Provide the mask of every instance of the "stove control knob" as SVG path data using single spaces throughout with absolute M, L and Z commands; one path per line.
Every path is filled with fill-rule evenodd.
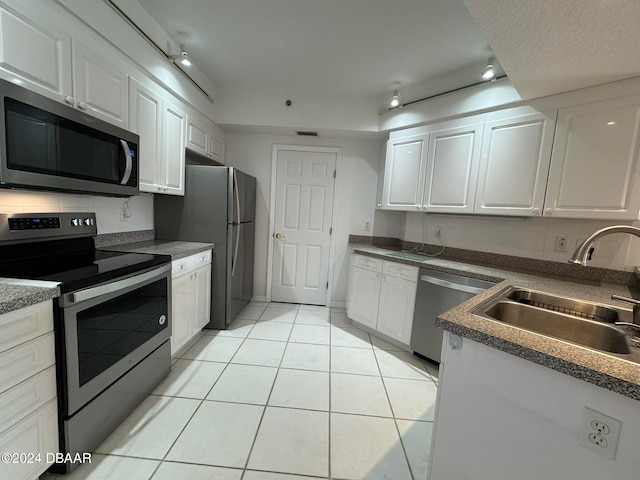
M 93 225 L 93 219 L 89 218 L 85 218 L 83 221 L 83 223 L 85 226 L 89 226 Z
M 77 218 L 72 218 L 70 222 L 72 226 L 77 227 L 81 225 L 81 219 Z
M 158 321 L 160 325 L 164 325 L 166 323 L 166 319 L 167 319 L 165 315 L 161 315 L 158 320 Z

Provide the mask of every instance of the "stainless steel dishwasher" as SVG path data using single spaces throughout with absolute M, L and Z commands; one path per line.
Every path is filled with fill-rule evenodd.
M 436 317 L 440 314 L 462 303 L 476 295 L 495 285 L 495 283 L 467 277 L 425 269 L 420 269 L 420 275 L 417 290 L 411 341 L 411 349 L 416 353 L 440 364 L 443 331 L 435 325 Z

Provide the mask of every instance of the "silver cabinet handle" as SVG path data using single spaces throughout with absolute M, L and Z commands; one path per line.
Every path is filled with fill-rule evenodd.
M 74 99 L 72 96 L 66 96 L 64 99 L 67 104 L 72 105 L 73 105 L 75 100 Z
M 86 110 L 87 109 L 87 105 L 86 102 L 79 102 L 78 104 L 78 108 L 82 110 Z

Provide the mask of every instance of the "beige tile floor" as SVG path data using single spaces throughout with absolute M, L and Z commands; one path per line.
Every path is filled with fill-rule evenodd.
M 63 479 L 194 480 L 292 480 L 317 479 L 364 480 L 422 480 L 426 478 L 437 385 L 437 368 L 400 349 L 353 326 L 343 310 L 314 306 L 251 302 L 226 331 L 205 330 L 194 345 L 176 359 L 169 377 L 94 451 L 92 463 L 83 466 Z M 54 475 L 44 475 L 47 480 L 56 479 Z

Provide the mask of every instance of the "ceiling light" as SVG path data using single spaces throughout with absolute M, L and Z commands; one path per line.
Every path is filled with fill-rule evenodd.
M 482 74 L 482 79 L 486 81 L 494 79 L 496 75 L 494 68 L 495 57 L 490 57 L 487 62 L 486 66 Z
M 182 65 L 187 67 L 192 65 L 188 52 L 185 49 L 183 45 L 180 45 L 181 50 L 180 55 L 175 55 L 169 56 L 169 59 L 175 63 L 178 63 Z
M 391 109 L 398 108 L 400 105 L 399 94 L 398 90 L 394 90 L 392 98 L 390 102 L 389 107 Z

